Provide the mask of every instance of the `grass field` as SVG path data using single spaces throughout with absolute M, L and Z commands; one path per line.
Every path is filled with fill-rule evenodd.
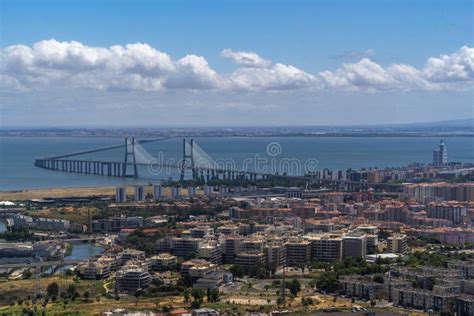
M 28 214 L 32 216 L 39 217 L 61 219 L 67 220 L 79 223 L 84 225 L 88 225 L 88 211 L 90 211 L 92 217 L 94 215 L 98 212 L 98 209 L 93 207 L 76 207 L 68 206 L 70 207 L 50 208 L 46 208 L 39 210 L 29 211 Z
M 60 291 L 65 291 L 68 285 L 74 283 L 80 295 L 75 301 L 69 300 L 65 306 L 63 299 L 58 298 L 54 303 L 50 301 L 46 306 L 42 306 L 43 300 L 38 300 L 36 307 L 38 311 L 45 310 L 46 315 L 99 315 L 105 311 L 121 308 L 131 311 L 158 311 L 165 305 L 176 308 L 180 307 L 189 308 L 189 303 L 184 302 L 183 296 L 155 297 L 141 297 L 137 300 L 134 296 L 121 296 L 119 300 L 105 296 L 104 281 L 89 281 L 75 279 L 71 276 L 63 277 L 46 277 L 39 280 L 33 279 L 0 282 L 0 314 L 13 315 L 21 315 L 24 308 L 33 308 L 32 300 L 36 295 L 38 286 L 45 294 L 47 285 L 53 282 L 59 283 Z M 274 290 L 257 290 L 261 287 L 255 286 L 248 291 L 244 289 L 222 295 L 220 301 L 216 303 L 204 302 L 202 307 L 214 308 L 222 312 L 237 313 L 243 314 L 248 311 L 260 311 L 269 312 L 280 308 L 275 305 L 278 296 Z M 367 303 L 360 302 L 352 303 L 350 299 L 338 298 L 335 302 L 333 296 L 314 293 L 307 288 L 292 299 L 288 294 L 286 309 L 290 309 L 295 313 L 309 313 L 319 310 L 334 308 L 345 310 L 349 310 L 355 305 L 363 307 L 369 307 Z M 401 310 L 389 307 L 382 309 L 375 307 L 379 310 L 390 310 L 404 314 L 420 316 L 426 314 L 421 312 Z M 313 300 L 313 305 L 303 306 L 301 300 L 303 296 Z M 91 295 L 89 299 L 83 298 L 86 291 Z M 20 305 L 19 299 L 23 300 Z M 254 284 L 259 283 L 254 280 Z M 247 285 L 242 285 L 243 289 Z
M 0 192 L 0 200 L 5 200 L 18 201 L 32 199 L 50 198 L 65 197 L 79 197 L 95 195 L 115 195 L 115 187 L 85 187 L 83 188 L 62 188 L 40 189 L 35 189 L 19 191 L 12 191 L 14 192 L 4 191 Z M 128 194 L 132 194 L 131 187 Z

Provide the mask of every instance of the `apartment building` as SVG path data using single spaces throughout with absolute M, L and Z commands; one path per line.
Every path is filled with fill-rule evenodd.
M 120 269 L 116 274 L 116 287 L 119 292 L 124 292 L 133 293 L 139 290 L 143 290 L 149 286 L 152 280 L 152 276 L 150 275 L 146 266 L 134 263 L 125 266 Z
M 216 242 L 213 242 L 209 241 L 211 242 L 206 242 L 202 243 L 198 246 L 197 253 L 197 257 L 208 261 L 215 264 L 221 264 L 222 262 L 222 250 L 221 245 Z
M 311 242 L 307 240 L 293 240 L 295 241 L 290 241 L 285 244 L 286 252 L 286 261 L 288 266 L 305 266 L 310 263 L 311 259 Z
M 93 280 L 105 279 L 109 277 L 111 270 L 110 266 L 111 265 L 96 261 L 86 261 L 84 262 L 80 262 L 77 266 L 77 271 L 79 275 L 82 279 Z
M 312 234 L 303 236 L 311 243 L 311 260 L 314 261 L 331 262 L 342 261 L 342 238 L 340 235 L 326 234 L 310 235 Z
M 373 300 L 379 299 L 383 297 L 385 288 L 383 284 L 374 282 L 368 278 L 364 278 L 348 276 L 340 279 L 340 289 L 343 294 L 356 298 L 360 299 Z
M 343 259 L 350 258 L 356 258 L 360 257 L 365 258 L 367 249 L 367 244 L 365 235 L 357 236 L 352 236 L 346 235 L 342 237 Z
M 243 239 L 242 237 L 238 236 L 230 236 L 223 238 L 221 242 L 222 246 L 223 259 L 224 263 L 233 263 L 235 259 L 235 258 L 240 251 L 240 245 Z
M 392 253 L 408 254 L 409 250 L 407 240 L 407 236 L 403 234 L 396 234 L 387 238 L 387 252 Z
M 165 271 L 171 269 L 171 268 L 176 266 L 177 262 L 177 257 L 172 255 L 168 253 L 161 253 L 158 255 L 150 257 L 151 269 L 159 271 Z
M 188 276 L 194 278 L 199 278 L 204 276 L 211 271 L 212 271 L 216 270 L 217 266 L 217 265 L 202 259 L 192 259 L 182 263 L 180 272 L 182 276 Z
M 284 244 L 282 243 L 277 243 L 269 242 L 264 248 L 264 253 L 266 257 L 266 260 L 267 266 L 275 270 L 286 265 L 286 248 Z
M 261 267 L 265 266 L 266 260 L 265 254 L 261 252 L 255 253 L 240 252 L 235 258 L 235 264 L 239 265 L 246 269 L 249 269 Z
M 455 225 L 463 224 L 462 223 L 467 213 L 467 209 L 464 205 L 456 203 L 446 203 L 448 202 L 440 203 L 433 202 L 428 204 L 428 209 L 427 216 L 430 218 L 442 219 L 451 221 Z

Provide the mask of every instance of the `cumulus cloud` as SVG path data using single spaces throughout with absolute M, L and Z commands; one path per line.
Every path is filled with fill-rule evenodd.
M 404 64 L 382 65 L 365 56 L 356 62 L 343 64 L 336 70 L 325 70 L 312 74 L 294 66 L 281 63 L 275 63 L 253 52 L 224 49 L 221 53 L 221 57 L 230 59 L 239 66 L 236 70 L 228 74 L 221 74 L 214 70 L 203 56 L 189 55 L 176 59 L 144 43 L 140 43 L 107 47 L 91 47 L 75 41 L 63 42 L 52 39 L 38 42 L 31 46 L 21 45 L 13 45 L 0 49 L 0 89 L 10 91 L 47 90 L 52 88 L 75 89 L 153 91 L 184 89 L 190 90 L 245 91 L 259 91 L 307 89 L 312 91 L 329 90 L 366 91 L 372 92 L 387 90 L 427 90 L 468 89 L 473 87 L 474 77 L 474 49 L 465 46 L 451 54 L 428 58 L 424 67 L 420 68 Z M 363 55 L 372 55 L 373 51 L 366 51 Z
M 433 57 L 428 59 L 426 67 L 423 70 L 423 75 L 428 79 L 435 82 L 469 81 L 474 80 L 474 48 L 470 48 L 464 45 L 459 51 L 449 55 L 442 55 L 437 58 Z
M 237 70 L 230 75 L 230 80 L 235 88 L 245 90 L 279 90 L 296 89 L 310 87 L 316 83 L 316 77 L 292 66 L 291 66 L 278 63 L 268 68 L 261 69 L 253 68 L 242 68 Z
M 271 60 L 264 59 L 254 52 L 240 51 L 234 51 L 230 49 L 224 49 L 221 53 L 221 57 L 228 58 L 235 62 L 237 64 L 244 67 L 250 67 L 263 68 L 268 67 L 272 64 Z
M 438 58 L 429 58 L 426 64 L 422 69 L 418 69 L 410 65 L 402 64 L 394 64 L 385 68 L 373 61 L 367 58 L 362 59 L 356 63 L 343 64 L 340 68 L 335 71 L 323 71 L 319 73 L 326 87 L 331 88 L 345 88 L 353 90 L 376 90 L 380 89 L 423 90 L 464 89 L 472 87 L 474 82 L 474 49 L 464 46 L 458 51 L 449 55 L 442 55 Z

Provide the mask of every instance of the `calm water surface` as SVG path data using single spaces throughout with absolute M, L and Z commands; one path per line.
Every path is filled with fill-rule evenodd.
M 401 166 L 414 162 L 431 162 L 433 150 L 441 139 L 432 137 L 216 137 L 212 138 L 194 138 L 195 142 L 213 158 L 229 158 L 235 160 L 237 166 L 241 166 L 244 160 L 256 157 L 273 158 L 266 153 L 268 144 L 275 142 L 279 144 L 281 151 L 276 158 L 294 158 L 304 162 L 310 158 L 318 160 L 318 168 L 343 169 L 349 168 Z M 124 143 L 122 138 L 84 138 L 62 137 L 1 137 L 0 142 L 0 190 L 17 190 L 34 188 L 77 187 L 147 183 L 152 179 L 178 178 L 178 171 L 173 169 L 170 173 L 155 175 L 149 173 L 146 167 L 140 168 L 139 172 L 143 179 L 125 179 L 66 173 L 38 168 L 33 165 L 35 157 L 39 157 L 74 152 Z M 464 137 L 449 137 L 445 139 L 450 161 L 474 162 L 474 138 Z M 176 138 L 143 145 L 153 157 L 158 157 L 161 151 L 164 160 L 173 159 L 178 160 L 181 156 L 181 139 Z M 124 149 L 117 149 L 82 157 L 87 158 L 121 161 L 124 156 Z
M 2 233 L 6 231 L 7 229 L 6 225 L 4 224 L 6 223 L 0 222 L 0 233 Z
M 103 252 L 104 248 L 100 246 L 93 244 L 89 243 L 85 243 L 79 242 L 81 243 L 73 243 L 73 247 L 72 252 L 69 256 L 65 257 L 65 259 L 74 260 L 78 260 L 87 259 Z

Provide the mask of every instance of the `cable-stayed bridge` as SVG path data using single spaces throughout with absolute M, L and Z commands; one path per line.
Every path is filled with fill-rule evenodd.
M 169 139 L 165 138 L 146 140 L 138 140 L 134 138 L 125 138 L 124 144 L 98 148 L 77 152 L 53 156 L 43 157 L 35 159 L 35 166 L 46 169 L 67 172 L 115 177 L 139 177 L 138 170 L 138 166 L 146 166 L 156 168 L 168 168 L 180 170 L 180 180 L 183 181 L 186 173 L 190 170 L 193 179 L 197 180 L 208 181 L 212 179 L 236 180 L 241 179 L 254 180 L 266 178 L 269 174 L 260 174 L 254 171 L 246 170 L 239 170 L 234 166 L 228 167 L 220 165 L 217 161 L 212 158 L 195 142 L 191 139 L 190 141 L 183 139 L 182 148 L 182 160 L 178 161 L 163 161 L 151 155 L 143 146 L 144 144 Z M 124 148 L 124 157 L 123 161 L 116 161 L 102 160 L 91 158 L 85 159 L 84 155 L 117 149 Z
M 288 181 L 305 181 L 311 186 L 329 188 L 336 190 L 346 190 L 352 192 L 372 188 L 383 191 L 399 192 L 403 190 L 403 185 L 386 183 L 371 183 L 358 181 L 321 179 L 302 174 L 294 174 L 262 172 L 251 170 L 238 169 L 233 159 L 215 160 L 200 147 L 193 139 L 189 140 L 182 139 L 182 156 L 180 160 L 173 159 L 166 161 L 153 156 L 144 148 L 145 144 L 169 139 L 172 137 L 146 140 L 138 140 L 134 138 L 125 138 L 124 143 L 119 145 L 98 148 L 77 152 L 35 159 L 35 165 L 41 168 L 66 172 L 114 177 L 128 177 L 139 178 L 138 167 L 143 166 L 151 167 L 155 169 L 171 169 L 178 170 L 180 174 L 180 181 L 185 180 L 185 176 L 190 174 L 193 180 L 205 182 L 215 179 L 235 181 L 246 180 L 252 181 L 273 179 L 280 184 L 288 184 Z M 118 161 L 104 160 L 93 158 L 85 158 L 84 155 L 98 153 L 116 149 L 124 149 L 123 160 Z

